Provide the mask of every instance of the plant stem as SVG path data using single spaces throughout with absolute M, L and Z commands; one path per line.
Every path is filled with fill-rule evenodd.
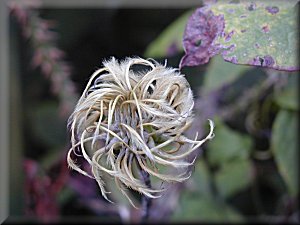
M 149 216 L 151 204 L 151 198 L 147 197 L 149 196 L 142 195 L 142 209 L 141 222 L 146 222 Z M 145 184 L 148 188 L 151 188 L 151 184 L 150 177 L 149 173 L 141 169 L 140 172 L 141 177 Z

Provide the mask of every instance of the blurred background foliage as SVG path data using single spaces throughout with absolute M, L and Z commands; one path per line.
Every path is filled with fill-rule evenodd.
M 12 93 L 16 93 L 11 107 L 14 111 L 12 129 L 17 132 L 11 142 L 16 142 L 10 156 L 14 159 L 11 163 L 12 176 L 11 213 L 34 220 L 46 221 L 79 216 L 84 223 L 89 218 L 95 218 L 99 221 L 138 221 L 140 212 L 125 205 L 118 206 L 109 204 L 103 200 L 94 181 L 67 169 L 65 158 L 69 145 L 69 135 L 66 127 L 69 114 L 93 71 L 101 66 L 102 60 L 111 56 L 121 59 L 127 56 L 135 55 L 153 58 L 163 63 L 166 58 L 169 66 L 178 67 L 183 51 L 181 44 L 184 28 L 188 18 L 194 9 L 53 9 L 42 8 L 24 11 L 30 19 L 26 23 L 22 23 L 13 6 L 10 26 L 11 48 L 12 88 Z M 216 56 L 206 65 L 194 67 L 185 67 L 181 70 L 190 83 L 195 95 L 195 124 L 191 127 L 190 134 L 197 132 L 204 135 L 206 119 L 211 118 L 215 123 L 215 138 L 200 150 L 200 156 L 196 161 L 192 178 L 183 184 L 175 186 L 177 192 L 168 199 L 169 204 L 154 204 L 151 219 L 164 221 L 234 222 L 268 222 L 272 223 L 299 222 L 298 122 L 299 108 L 298 94 L 299 72 L 285 72 L 248 66 L 236 65 L 224 61 L 220 56 Z M 32 59 L 39 48 L 48 49 L 55 46 L 65 54 L 57 60 L 65 60 L 71 73 L 61 73 L 59 82 L 66 82 L 74 86 L 75 94 L 63 86 L 56 92 L 52 90 L 55 83 L 52 78 L 58 76 L 51 68 L 55 67 L 56 60 L 48 53 L 33 67 Z M 35 46 L 34 41 L 39 32 L 24 36 L 24 27 L 32 26 L 35 20 L 48 21 L 55 25 L 46 28 L 55 36 Z M 50 61 L 50 69 L 42 69 L 44 59 Z M 62 107 L 63 101 L 73 102 L 67 109 Z M 64 100 L 63 96 L 68 96 L 73 99 Z M 38 27 L 30 27 L 34 31 L 38 31 Z

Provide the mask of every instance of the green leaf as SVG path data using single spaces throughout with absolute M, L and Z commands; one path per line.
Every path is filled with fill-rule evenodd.
M 202 159 L 198 160 L 195 166 L 195 170 L 192 175 L 192 180 L 194 184 L 194 187 L 193 187 L 197 192 L 203 194 L 201 195 L 206 195 L 210 194 L 210 187 L 209 172 L 207 167 Z
M 240 191 L 241 191 L 247 187 L 251 182 L 251 162 L 248 160 L 235 160 L 228 163 L 225 163 L 216 174 L 215 176 L 215 180 L 218 191 L 220 195 L 224 198 L 228 198 Z
M 216 165 L 224 163 L 233 159 L 246 159 L 249 157 L 251 145 L 251 139 L 247 136 L 239 133 L 231 129 L 217 119 L 214 120 L 216 125 L 215 128 L 215 136 L 212 142 L 208 142 L 208 148 L 207 152 L 208 156 L 209 163 Z
M 282 109 L 277 115 L 272 129 L 273 133 L 271 143 L 273 154 L 278 167 L 279 171 L 287 185 L 289 193 L 293 196 L 297 196 L 299 189 L 298 190 L 299 181 L 299 174 L 298 169 L 299 163 L 298 159 L 299 159 L 298 145 L 297 143 L 299 139 L 298 134 L 298 116 L 296 112 L 286 110 Z
M 228 205 L 224 203 L 219 202 L 209 196 L 201 195 L 195 192 L 184 192 L 181 197 L 179 202 L 179 206 L 172 216 L 171 221 L 182 222 L 193 222 L 197 221 L 208 222 L 242 222 L 243 218 L 241 215 Z
M 244 73 L 252 68 L 248 66 L 236 65 L 226 62 L 220 57 L 222 56 L 217 56 L 213 58 L 212 58 L 204 78 L 204 83 L 203 90 L 204 92 L 208 92 L 213 90 L 219 88 L 224 85 L 233 82 L 237 79 Z
M 292 71 L 299 70 L 299 64 L 297 55 L 299 51 L 299 46 L 298 39 L 299 35 L 298 18 L 298 7 L 295 6 L 298 1 L 219 1 L 219 2 L 197 9 L 188 22 L 186 31 L 184 34 L 184 46 L 186 54 L 182 59 L 181 66 L 189 66 L 203 64 L 207 62 L 213 55 L 221 54 L 225 60 L 236 64 L 240 64 L 260 66 L 282 70 Z M 197 45 L 198 40 L 202 40 L 203 44 Z
M 289 80 L 288 83 L 284 89 L 276 93 L 275 94 L 275 102 L 281 107 L 285 109 L 294 110 L 299 110 L 299 98 L 298 91 L 299 85 L 298 87 L 299 81 L 299 73 L 297 74 L 292 74 L 289 76 Z
M 156 58 L 161 57 L 165 57 L 169 55 L 172 55 L 172 51 L 174 50 L 174 52 L 178 53 L 183 51 L 182 44 L 182 37 L 184 32 L 185 24 L 187 23 L 188 17 L 192 14 L 192 10 L 190 10 L 186 12 L 172 23 L 153 41 L 151 43 L 147 48 L 144 54 L 145 57 L 154 57 Z

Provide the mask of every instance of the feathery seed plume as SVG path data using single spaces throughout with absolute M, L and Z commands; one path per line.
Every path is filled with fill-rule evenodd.
M 69 125 L 71 132 L 71 148 L 68 153 L 67 160 L 70 167 L 82 174 L 96 180 L 101 190 L 103 197 L 109 201 L 102 176 L 106 174 L 113 178 L 117 187 L 128 199 L 130 203 L 134 205 L 126 190 L 127 187 L 139 192 L 150 198 L 158 198 L 163 189 L 157 189 L 147 186 L 137 174 L 136 170 L 142 170 L 159 179 L 168 182 L 182 182 L 190 177 L 188 167 L 194 163 L 185 160 L 187 156 L 209 139 L 213 138 L 213 123 L 209 119 L 210 133 L 202 140 L 197 140 L 197 134 L 193 141 L 182 134 L 188 129 L 193 120 L 192 110 L 194 104 L 192 91 L 186 79 L 177 69 L 169 68 L 154 61 L 140 58 L 129 58 L 119 63 L 114 57 L 103 63 L 104 67 L 94 72 L 91 77 L 69 120 Z M 91 172 L 84 171 L 75 162 L 74 157 L 82 156 L 91 166 Z M 173 171 L 180 171 L 175 174 L 162 174 L 156 166 L 160 165 L 177 168 Z M 145 66 L 150 69 L 136 71 L 132 70 L 134 65 Z

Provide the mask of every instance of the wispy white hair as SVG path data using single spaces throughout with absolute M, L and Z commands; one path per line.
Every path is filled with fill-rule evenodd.
M 70 167 L 84 175 L 94 178 L 98 183 L 104 198 L 109 201 L 102 175 L 107 174 L 114 178 L 116 186 L 129 200 L 133 204 L 131 199 L 125 190 L 126 186 L 151 198 L 157 198 L 163 190 L 148 187 L 134 171 L 143 170 L 152 176 L 167 182 L 182 182 L 190 177 L 190 173 L 187 168 L 194 162 L 186 162 L 186 157 L 200 146 L 207 140 L 213 138 L 213 123 L 209 119 L 210 133 L 202 140 L 197 140 L 197 133 L 194 141 L 183 135 L 193 121 L 192 111 L 194 103 L 192 91 L 186 79 L 177 69 L 169 68 L 154 61 L 137 58 L 128 58 L 120 62 L 113 58 L 103 63 L 104 67 L 93 73 L 73 113 L 69 119 L 69 125 L 71 132 L 71 148 L 68 153 L 67 160 Z M 91 174 L 83 170 L 75 163 L 74 158 L 78 156 L 78 148 L 81 155 L 91 166 Z M 176 174 L 164 174 L 157 169 L 157 165 L 178 168 L 174 171 L 181 171 Z M 148 69 L 136 71 L 132 70 L 134 65 L 145 66 Z

